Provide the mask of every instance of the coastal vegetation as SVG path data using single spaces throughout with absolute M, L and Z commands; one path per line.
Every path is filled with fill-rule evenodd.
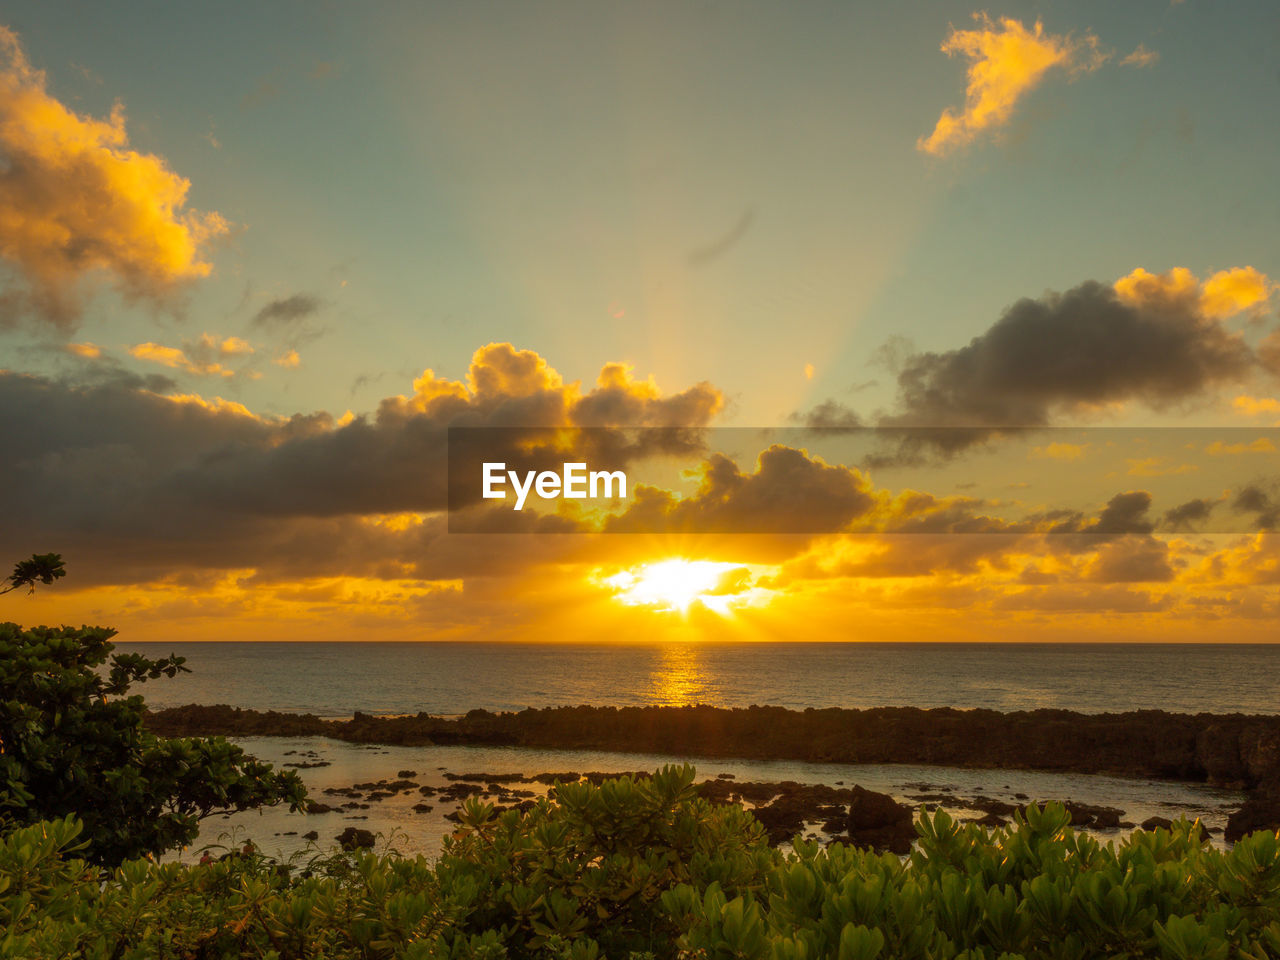
M 495 814 L 491 805 L 472 799 L 438 860 L 357 849 L 278 864 L 246 849 L 200 865 L 132 860 L 104 873 L 77 857 L 83 827 L 73 817 L 27 826 L 0 839 L 0 956 L 29 958 L 321 958 L 444 960 L 448 958 L 709 958 L 883 960 L 1075 960 L 1082 957 L 1260 959 L 1280 956 L 1280 846 L 1274 833 L 1256 833 L 1225 853 L 1206 845 L 1194 823 L 1134 833 L 1118 844 L 1103 844 L 1068 827 L 1069 814 L 1061 805 L 1030 806 L 1008 827 L 995 830 L 956 822 L 942 812 L 917 818 L 918 844 L 906 858 L 839 843 L 826 847 L 798 840 L 787 853 L 769 846 L 753 817 L 736 805 L 713 806 L 693 790 L 694 770 L 668 767 L 650 776 L 562 786 L 529 809 Z

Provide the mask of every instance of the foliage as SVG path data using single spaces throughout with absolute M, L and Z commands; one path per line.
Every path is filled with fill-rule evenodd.
M 292 772 L 278 773 L 221 738 L 164 740 L 144 729 L 145 706 L 140 696 L 127 696 L 130 685 L 185 671 L 182 658 L 174 656 L 152 660 L 138 654 L 111 654 L 113 630 L 99 627 L 42 627 L 26 630 L 13 623 L 0 623 L 0 826 L 9 827 L 74 815 L 84 824 L 85 859 L 105 865 L 178 847 L 196 838 L 200 818 L 219 810 L 239 810 L 286 801 L 298 808 L 305 798 L 301 780 Z
M 33 554 L 30 559 L 16 562 L 13 573 L 4 581 L 9 585 L 0 590 L 0 595 L 25 586 L 29 587 L 29 592 L 34 593 L 36 583 L 51 584 L 57 579 L 65 576 L 66 571 L 60 554 L 52 553 L 41 555 Z
M 920 816 L 918 848 L 907 859 L 839 845 L 824 848 L 798 841 L 786 856 L 766 846 L 750 817 L 738 807 L 712 807 L 690 794 L 691 769 L 663 769 L 650 781 L 628 779 L 556 788 L 557 800 L 496 816 L 483 804 L 468 805 L 463 825 L 438 861 L 359 852 L 286 865 L 238 854 L 200 866 L 132 860 L 104 879 L 76 857 L 78 824 L 70 819 L 33 825 L 0 840 L 0 956 L 118 958 L 238 957 L 448 960 L 537 957 L 591 960 L 604 957 L 791 958 L 985 960 L 1086 957 L 1261 960 L 1280 956 L 1280 844 L 1274 834 L 1257 833 L 1225 853 L 1201 844 L 1198 825 L 1184 822 L 1105 845 L 1070 830 L 1062 806 L 1032 807 L 1010 827 L 993 831 L 956 823 L 944 813 Z
M 648 778 L 619 777 L 596 786 L 588 782 L 556 785 L 553 802 L 545 799 L 526 812 L 508 811 L 495 818 L 492 805 L 472 798 L 463 806 L 460 833 L 448 841 L 437 873 L 446 887 L 489 891 L 487 896 L 476 903 L 467 921 L 475 933 L 495 929 L 514 956 L 531 955 L 552 942 L 586 940 L 596 943 L 606 956 L 626 956 L 629 951 L 663 951 L 679 934 L 660 904 L 660 895 L 680 883 L 700 891 L 714 883 L 730 892 L 746 894 L 759 888 L 774 859 L 759 824 L 741 806 L 712 806 L 695 794 L 693 766 L 665 767 Z

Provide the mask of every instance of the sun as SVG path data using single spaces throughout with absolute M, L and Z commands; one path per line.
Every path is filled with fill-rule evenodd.
M 601 582 L 613 590 L 616 599 L 625 604 L 683 613 L 696 603 L 720 613 L 727 613 L 734 603 L 743 601 L 750 593 L 751 573 L 744 565 L 731 563 L 674 558 L 643 565 L 605 578 Z

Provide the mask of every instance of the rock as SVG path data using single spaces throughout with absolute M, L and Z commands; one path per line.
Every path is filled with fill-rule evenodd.
M 333 812 L 336 808 L 325 803 L 313 800 L 308 800 L 305 807 L 307 814 L 320 814 Z
M 396 775 L 398 778 L 405 779 L 414 777 L 418 774 L 415 770 L 399 770 Z
M 966 822 L 987 827 L 1001 827 L 1006 825 L 1008 821 L 1003 817 L 989 811 L 981 817 L 969 819 Z
M 1066 801 L 1065 806 L 1071 817 L 1071 826 L 1091 826 L 1097 829 L 1109 829 L 1118 828 L 1123 811 L 1115 808 L 1085 804 L 1072 801 Z
M 314 841 L 319 839 L 319 835 L 318 831 L 312 830 L 302 834 L 303 839 L 310 841 Z
M 1049 709 L 1000 713 L 990 710 L 890 708 L 793 711 L 778 707 L 754 707 L 738 710 L 709 707 L 569 707 L 502 713 L 475 710 L 453 720 L 429 715 L 380 717 L 362 713 L 347 721 L 324 721 L 315 716 L 241 710 L 226 705 L 188 705 L 149 713 L 147 727 L 161 736 L 225 735 L 328 736 L 354 744 L 522 746 L 540 748 L 608 750 L 631 753 L 680 753 L 690 756 L 789 759 L 809 762 L 945 764 L 969 767 L 1089 773 L 1120 773 L 1129 776 L 1241 785 L 1247 788 L 1280 777 L 1280 716 L 1194 715 L 1149 710 L 1114 714 L 1085 714 Z
M 433 810 L 433 806 L 425 803 L 417 803 L 411 808 L 418 813 L 425 813 Z
M 1243 731 L 1231 728 L 1220 722 L 1212 722 L 1196 735 L 1195 752 L 1205 770 L 1208 782 L 1220 786 L 1238 788 L 1243 787 L 1248 774 L 1240 753 Z
M 1280 783 L 1272 781 L 1252 792 L 1240 808 L 1229 816 L 1224 835 L 1227 840 L 1233 842 L 1259 830 L 1274 831 L 1280 830 Z
M 348 827 L 335 837 L 343 850 L 350 851 L 363 848 L 368 849 L 374 847 L 375 839 L 373 832 L 363 829 L 354 827 Z
M 852 788 L 853 796 L 849 806 L 848 833 L 851 840 L 856 845 L 888 850 L 897 854 L 909 853 L 916 836 L 911 808 L 897 802 L 890 795 L 877 793 L 856 785 Z
M 860 786 L 854 786 L 852 790 L 853 794 L 849 809 L 849 829 L 851 833 L 861 830 L 883 828 L 904 820 L 911 820 L 912 814 L 910 808 L 896 802 L 891 796 L 867 790 Z
M 1170 829 L 1173 827 L 1173 822 L 1167 818 L 1157 816 L 1153 816 L 1143 821 L 1141 828 L 1145 830 Z M 1197 821 L 1199 828 L 1199 835 L 1202 843 L 1210 838 L 1210 832 L 1201 822 Z
M 1248 781 L 1258 785 L 1262 789 L 1274 792 L 1280 765 L 1280 731 L 1273 725 L 1264 725 L 1256 723 L 1245 728 L 1240 734 L 1240 756 L 1244 766 Z

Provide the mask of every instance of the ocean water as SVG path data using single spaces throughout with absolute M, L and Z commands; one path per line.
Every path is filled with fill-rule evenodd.
M 355 713 L 458 715 L 472 709 L 506 710 L 563 705 L 774 705 L 793 709 L 892 706 L 987 708 L 1004 711 L 1051 708 L 1093 713 L 1148 709 L 1188 712 L 1280 714 L 1280 645 L 787 643 L 607 645 L 452 643 L 118 643 L 119 650 L 185 656 L 192 672 L 136 688 L 154 708 L 194 703 L 311 713 L 331 719 Z

